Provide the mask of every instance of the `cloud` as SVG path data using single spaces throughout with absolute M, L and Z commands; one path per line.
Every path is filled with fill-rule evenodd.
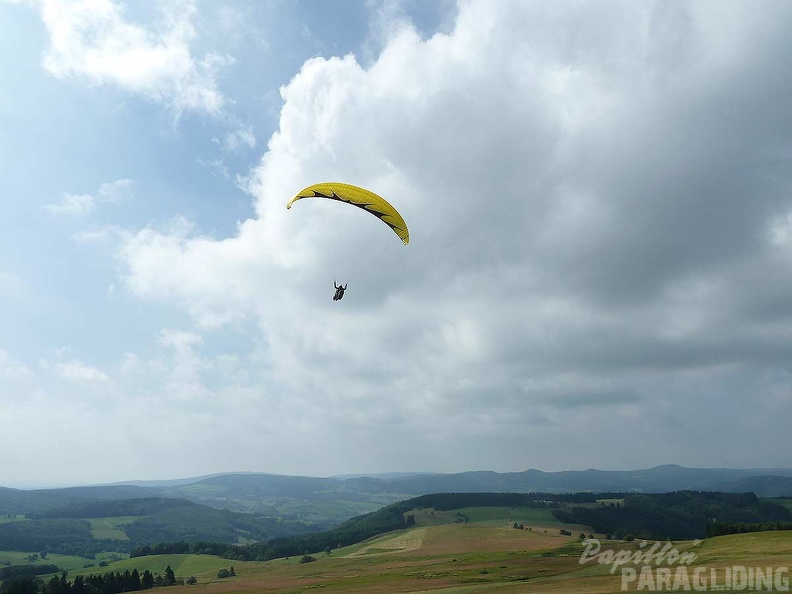
M 83 216 L 87 214 L 93 209 L 96 199 L 94 196 L 86 194 L 84 195 L 73 195 L 68 193 L 64 193 L 64 197 L 60 203 L 52 203 L 44 206 L 52 215 L 68 215 Z
M 110 382 L 110 378 L 105 374 L 95 368 L 88 366 L 76 361 L 72 361 L 67 363 L 57 363 L 55 366 L 55 372 L 65 379 L 91 383 L 106 383 Z
M 55 362 L 51 367 L 58 376 L 66 380 L 91 384 L 102 385 L 112 383 L 110 377 L 98 369 L 87 365 L 77 360 L 73 360 L 66 362 Z M 51 366 L 46 365 L 47 369 Z
M 200 164 L 208 168 L 213 176 L 222 178 L 227 180 L 231 178 L 227 167 L 223 161 L 219 159 L 213 159 L 211 160 L 199 160 Z
M 13 360 L 8 352 L 0 348 L 0 376 L 4 381 L 9 380 L 17 380 L 31 378 L 33 375 L 29 368 L 23 364 Z
M 113 182 L 101 184 L 98 191 L 98 196 L 99 200 L 112 203 L 119 202 L 129 197 L 132 188 L 134 184 L 133 180 L 127 178 L 123 178 Z
M 154 101 L 165 104 L 178 112 L 190 110 L 219 115 L 227 101 L 217 88 L 217 71 L 233 61 L 230 57 L 209 53 L 197 58 L 191 49 L 196 33 L 192 24 L 195 8 L 190 0 L 175 0 L 158 4 L 160 17 L 149 30 L 126 19 L 124 5 L 111 0 L 44 0 L 39 4 L 42 18 L 50 36 L 50 45 L 44 57 L 43 66 L 56 78 L 80 78 L 96 85 L 113 85 L 130 92 L 143 95 Z
M 110 242 L 123 234 L 123 229 L 116 226 L 107 226 L 105 227 L 83 231 L 75 232 L 72 237 L 79 243 L 88 243 L 101 244 Z
M 256 139 L 251 129 L 248 125 L 247 127 L 241 127 L 228 133 L 225 142 L 226 150 L 233 152 L 246 148 L 251 149 L 255 148 L 256 144 Z
M 310 401 L 301 428 L 329 427 L 371 445 L 357 460 L 383 466 L 396 458 L 387 444 L 411 442 L 428 465 L 453 455 L 467 436 L 489 434 L 466 459 L 522 465 L 524 451 L 561 432 L 585 431 L 594 422 L 605 431 L 622 431 L 625 417 L 655 429 L 629 434 L 652 444 L 621 459 L 624 465 L 655 448 L 658 464 L 673 458 L 690 462 L 695 420 L 708 413 L 726 422 L 748 411 L 779 429 L 792 413 L 783 399 L 763 402 L 759 393 L 783 393 L 789 382 L 783 374 L 792 351 L 792 262 L 788 248 L 792 192 L 788 170 L 791 72 L 782 58 L 790 48 L 782 25 L 792 8 L 769 2 L 762 11 L 736 3 L 655 4 L 569 5 L 473 1 L 459 4 L 454 28 L 425 40 L 398 14 L 385 26 L 381 52 L 366 66 L 352 56 L 310 59 L 283 89 L 279 126 L 246 186 L 255 199 L 255 215 L 225 239 L 206 236 L 183 219 L 169 228 L 150 227 L 126 233 L 119 254 L 125 288 L 137 296 L 184 306 L 199 327 L 254 334 L 266 384 L 293 402 L 273 404 L 281 412 Z M 350 181 L 376 190 L 398 206 L 411 228 L 411 244 L 402 247 L 374 217 L 317 201 L 286 211 L 285 203 L 301 186 L 327 179 Z M 333 278 L 351 283 L 343 302 L 331 303 Z M 604 452 L 558 452 L 583 465 Z M 724 439 L 721 452 L 738 453 Z M 670 435 L 679 441 L 661 452 Z M 179 352 L 194 357 L 196 344 Z M 728 412 L 710 410 L 728 401 Z
M 52 203 L 45 205 L 45 209 L 53 215 L 62 215 L 82 217 L 90 213 L 98 203 L 116 203 L 130 196 L 130 192 L 133 185 L 133 180 L 124 178 L 108 183 L 101 184 L 96 195 L 88 194 L 76 195 L 65 193 L 60 203 Z
M 146 230 L 129 235 L 122 255 L 128 288 L 140 295 L 184 302 L 199 322 L 212 324 L 255 314 L 267 335 L 298 359 L 319 362 L 346 348 L 334 333 L 404 360 L 416 372 L 433 360 L 451 375 L 473 360 L 492 373 L 554 373 L 568 365 L 592 373 L 628 374 L 641 367 L 683 370 L 691 365 L 731 364 L 760 351 L 765 340 L 738 312 L 743 307 L 761 307 L 755 296 L 741 290 L 754 265 L 771 261 L 787 272 L 790 266 L 764 238 L 771 214 L 789 203 L 789 195 L 764 185 L 778 133 L 763 122 L 784 121 L 790 107 L 776 91 L 765 97 L 766 80 L 745 64 L 764 63 L 778 53 L 777 36 L 763 43 L 749 43 L 764 26 L 781 35 L 771 17 L 745 16 L 734 5 L 728 19 L 719 19 L 712 4 L 667 8 L 638 4 L 601 11 L 577 5 L 540 11 L 522 3 L 461 3 L 454 31 L 424 39 L 398 19 L 376 61 L 364 68 L 354 57 L 310 59 L 284 89 L 280 125 L 250 183 L 258 216 L 240 225 L 236 236 L 220 240 Z M 314 275 L 333 271 L 329 247 L 347 256 L 376 240 L 377 228 L 355 218 L 329 218 L 319 204 L 286 212 L 282 205 L 300 186 L 322 179 L 354 180 L 391 198 L 405 214 L 415 240 L 402 253 L 387 253 L 397 274 L 377 274 L 377 266 L 358 286 L 356 324 L 374 324 L 374 335 L 364 337 L 344 328 L 350 314 L 330 313 L 315 303 L 299 314 Z M 352 347 L 341 368 L 365 367 L 366 349 Z M 669 33 L 691 39 L 689 49 L 667 42 Z M 736 28 L 743 32 L 727 44 L 725 34 Z M 783 88 L 787 80 L 772 83 L 771 91 Z M 754 125 L 735 115 L 744 110 Z

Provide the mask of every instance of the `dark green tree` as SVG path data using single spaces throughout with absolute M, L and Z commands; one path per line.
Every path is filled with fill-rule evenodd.
M 176 579 L 175 574 L 169 564 L 165 569 L 165 581 L 166 585 L 172 585 L 176 583 Z
M 3 594 L 39 594 L 43 585 L 42 581 L 34 576 L 18 576 L 13 578 L 4 580 L 0 589 Z
M 143 574 L 141 578 L 141 585 L 142 589 L 151 589 L 154 585 L 154 578 L 151 572 L 147 568 Z
M 131 580 L 130 582 L 132 591 L 137 591 L 142 588 L 140 574 L 136 568 L 131 571 Z

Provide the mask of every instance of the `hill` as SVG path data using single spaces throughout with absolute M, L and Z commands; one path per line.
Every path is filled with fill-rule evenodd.
M 31 513 L 24 519 L 0 523 L 0 550 L 55 553 L 91 557 L 103 551 L 130 552 L 143 546 L 158 542 L 196 542 L 205 541 L 233 545 L 291 535 L 307 533 L 317 528 L 302 523 L 285 521 L 213 508 L 182 499 L 160 498 L 78 501 L 68 506 Z
M 388 481 L 395 491 L 417 495 L 432 492 L 577 492 L 581 491 L 656 492 L 666 492 L 682 490 L 717 490 L 716 485 L 761 476 L 792 477 L 792 469 L 741 469 L 689 468 L 676 465 L 663 465 L 647 469 L 630 471 L 606 471 L 594 469 L 575 471 L 544 472 L 539 470 L 527 470 L 522 472 L 500 473 L 485 471 L 435 475 L 411 476 Z M 765 496 L 762 492 L 756 495 Z
M 504 473 L 481 471 L 446 474 L 413 473 L 369 476 L 327 477 L 286 476 L 261 473 L 234 473 L 161 481 L 41 490 L 0 489 L 0 515 L 24 514 L 65 507 L 84 501 L 128 499 L 155 497 L 184 499 L 215 508 L 254 514 L 326 528 L 358 515 L 374 511 L 397 501 L 425 494 L 443 492 L 536 492 L 563 493 L 584 491 L 599 492 L 652 493 L 692 490 L 753 492 L 762 497 L 787 495 L 792 475 L 792 469 L 744 469 L 688 468 L 671 464 L 642 470 L 622 471 L 595 470 L 548 472 L 538 470 Z
M 171 555 L 143 557 L 111 563 L 105 570 L 121 572 L 134 569 L 162 574 L 169 564 L 181 578 L 196 577 L 201 591 L 218 594 L 229 592 L 268 592 L 275 594 L 317 590 L 329 593 L 377 593 L 442 592 L 452 594 L 496 592 L 502 594 L 543 592 L 586 593 L 612 593 L 637 590 L 637 581 L 624 583 L 621 569 L 590 555 L 581 563 L 588 543 L 575 536 L 565 536 L 552 526 L 533 525 L 531 530 L 514 530 L 508 512 L 496 521 L 457 523 L 413 527 L 384 534 L 361 543 L 313 556 L 307 562 L 302 555 L 261 562 L 228 560 L 196 555 Z M 634 554 L 657 545 L 668 546 L 692 559 L 689 565 L 678 563 L 649 563 L 652 586 L 643 590 L 672 590 L 655 586 L 662 573 L 657 568 L 667 568 L 672 576 L 681 567 L 687 571 L 692 585 L 693 571 L 700 568 L 708 582 L 707 590 L 729 590 L 724 587 L 727 567 L 759 568 L 771 571 L 784 569 L 792 556 L 792 541 L 786 533 L 769 532 L 711 538 L 701 541 L 678 541 L 671 543 L 646 543 L 643 550 L 640 542 L 598 541 L 603 552 Z M 167 588 L 170 594 L 187 594 L 196 591 L 196 585 Z M 217 570 L 234 565 L 235 577 L 219 578 Z M 775 573 L 782 578 L 789 574 Z
M 667 539 L 683 539 L 705 537 L 713 526 L 718 528 L 717 534 L 739 531 L 774 529 L 788 530 L 792 525 L 792 512 L 784 506 L 749 494 L 729 494 L 686 491 L 664 494 L 610 494 L 577 493 L 573 494 L 521 493 L 449 493 L 426 495 L 392 504 L 374 512 L 353 518 L 329 530 L 291 536 L 285 536 L 241 546 L 178 543 L 157 545 L 156 549 L 146 547 L 133 552 L 132 556 L 143 556 L 152 553 L 198 553 L 204 551 L 238 560 L 266 560 L 309 553 L 319 553 L 355 544 L 384 533 L 417 525 L 431 525 L 435 523 L 467 523 L 471 521 L 470 509 L 476 509 L 473 521 L 493 520 L 506 512 L 512 517 L 520 516 L 531 522 L 540 517 L 544 525 L 571 526 L 563 530 L 570 535 L 573 530 L 623 536 L 630 534 L 640 538 Z
M 73 487 L 54 489 L 21 490 L 17 489 L 0 489 L 0 515 L 33 513 L 49 509 L 63 507 L 90 500 L 126 499 L 150 497 L 157 494 L 145 488 L 126 485 L 121 486 L 101 485 L 102 486 Z
M 713 490 L 735 493 L 750 492 L 759 494 L 763 497 L 792 497 L 792 477 L 770 475 L 768 476 L 754 476 L 736 481 L 716 485 Z
M 618 504 L 601 502 L 594 506 L 568 506 L 569 509 L 556 509 L 552 514 L 561 521 L 591 526 L 595 531 L 613 535 L 620 539 L 629 534 L 636 538 L 653 539 L 684 539 L 701 538 L 714 534 L 725 534 L 739 524 L 747 531 L 767 529 L 771 523 L 774 529 L 792 529 L 792 512 L 786 507 L 768 500 L 760 499 L 750 492 L 738 494 L 688 491 L 653 494 L 626 494 Z

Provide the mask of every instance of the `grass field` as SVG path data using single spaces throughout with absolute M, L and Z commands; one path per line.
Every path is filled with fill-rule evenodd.
M 419 526 L 443 525 L 463 520 L 472 523 L 481 523 L 505 526 L 516 523 L 543 529 L 553 529 L 557 530 L 564 526 L 569 530 L 569 526 L 558 521 L 552 514 L 552 509 L 546 508 L 493 506 L 485 507 L 470 507 L 447 511 L 436 510 L 431 508 L 414 510 L 410 512 Z
M 11 516 L 0 516 L 0 523 L 5 523 L 9 522 L 22 521 L 26 520 L 26 519 L 24 515 L 13 515 Z
M 87 520 L 90 522 L 94 538 L 99 539 L 122 540 L 129 540 L 122 527 L 123 525 L 131 523 L 140 518 L 130 516 L 128 517 L 108 517 L 92 519 Z
M 214 579 L 219 569 L 237 566 L 240 562 L 231 561 L 213 556 L 185 554 L 174 554 L 172 555 L 155 555 L 143 557 L 130 558 L 109 563 L 106 567 L 80 568 L 69 572 L 69 577 L 72 578 L 78 575 L 86 575 L 99 573 L 131 571 L 136 568 L 142 574 L 146 569 L 155 574 L 164 574 L 166 566 L 170 566 L 176 575 L 186 578 L 193 576 L 200 580 Z
M 196 577 L 197 585 L 169 587 L 169 594 L 238 594 L 252 592 L 279 594 L 319 591 L 327 593 L 394 594 L 398 593 L 487 594 L 508 594 L 544 592 L 606 594 L 627 591 L 672 591 L 661 582 L 639 589 L 637 581 L 628 582 L 623 590 L 621 570 L 595 559 L 581 564 L 585 543 L 578 539 L 579 532 L 589 532 L 585 527 L 567 527 L 575 536 L 562 536 L 552 516 L 542 515 L 549 510 L 513 508 L 469 508 L 454 511 L 422 510 L 416 517 L 416 527 L 395 531 L 327 554 L 314 552 L 315 561 L 301 564 L 301 556 L 262 562 L 243 562 L 198 555 L 160 555 L 114 561 L 103 567 L 84 568 L 85 559 L 50 555 L 44 563 L 54 563 L 69 570 L 70 579 L 80 574 L 130 571 L 135 568 L 162 574 L 168 565 L 182 578 Z M 726 536 L 704 540 L 657 544 L 692 556 L 691 573 L 695 567 L 705 568 L 707 573 L 735 566 L 780 568 L 792 565 L 792 530 Z M 602 541 L 600 551 L 622 552 L 631 555 L 648 550 L 654 543 Z M 0 553 L 0 559 L 24 564 L 25 553 Z M 217 579 L 218 569 L 235 568 L 236 577 Z M 514 521 L 528 525 L 535 524 L 532 531 L 513 529 Z M 458 513 L 469 518 L 467 523 L 457 522 Z M 650 575 L 662 579 L 655 566 Z M 679 564 L 666 565 L 673 571 Z M 732 591 L 718 586 L 717 591 Z
M 770 499 L 769 501 L 783 506 L 786 507 L 792 511 L 792 498 L 788 498 L 784 497 L 785 498 L 778 498 Z
M 168 590 L 176 594 L 192 592 L 221 593 L 261 592 L 290 593 L 309 591 L 385 594 L 430 592 L 447 594 L 556 592 L 561 593 L 614 593 L 623 591 L 621 571 L 610 574 L 610 565 L 595 562 L 579 563 L 583 545 L 576 537 L 563 537 L 557 532 L 529 532 L 485 523 L 424 526 L 389 534 L 357 546 L 333 551 L 330 556 L 317 555 L 314 563 L 300 564 L 298 558 L 283 559 L 262 563 L 235 563 L 236 577 L 225 580 L 199 579 L 199 585 Z M 719 570 L 734 565 L 778 568 L 792 564 L 792 532 L 768 532 L 754 534 L 725 536 L 698 542 L 668 543 L 680 552 L 694 552 L 696 556 L 690 568 L 691 576 L 694 567 Z M 604 543 L 603 548 L 634 553 L 640 549 L 640 541 L 631 543 Z M 627 582 L 627 591 L 638 591 L 637 582 Z M 718 591 L 730 592 L 719 586 Z

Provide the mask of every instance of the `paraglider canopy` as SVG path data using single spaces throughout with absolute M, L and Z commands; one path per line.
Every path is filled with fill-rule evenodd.
M 376 216 L 393 230 L 405 245 L 409 243 L 409 233 L 405 221 L 396 209 L 383 198 L 372 192 L 360 187 L 348 184 L 333 182 L 324 182 L 312 185 L 302 190 L 287 203 L 287 208 L 291 208 L 292 204 L 298 200 L 305 198 L 324 198 L 347 203 L 360 208 Z

